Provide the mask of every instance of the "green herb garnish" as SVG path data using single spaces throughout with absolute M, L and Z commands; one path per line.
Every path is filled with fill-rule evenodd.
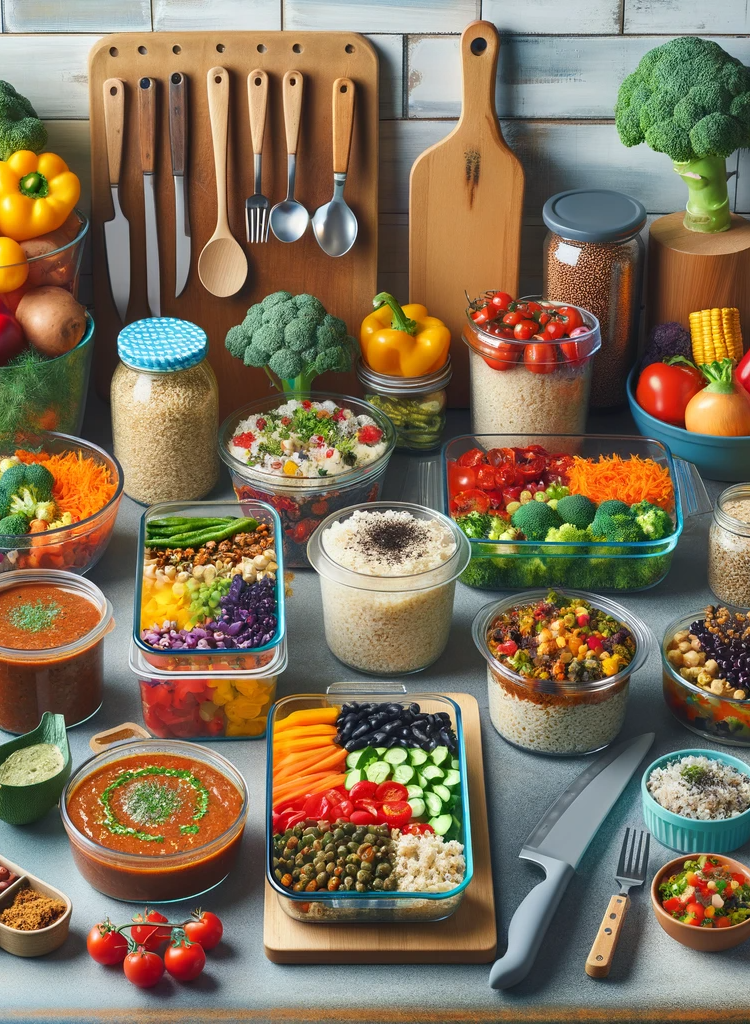
M 156 781 L 146 781 L 133 785 L 124 802 L 124 806 L 128 816 L 140 824 L 159 824 L 166 820 L 182 806 L 182 801 L 177 791 L 165 783 L 160 783 Z
M 196 790 L 196 806 L 192 817 L 194 821 L 200 820 L 208 810 L 210 794 L 206 786 L 187 769 L 178 769 L 155 766 L 149 766 L 144 768 L 123 771 L 105 788 L 100 797 L 100 801 L 104 809 L 104 825 L 115 835 L 131 836 L 145 842 L 164 842 L 164 836 L 143 831 L 121 824 L 111 804 L 111 798 L 114 791 L 132 780 L 145 779 L 154 776 L 161 776 L 182 779 Z M 154 796 L 145 796 L 141 798 L 141 806 L 144 810 L 147 804 L 153 809 L 154 803 Z M 187 829 L 196 833 L 199 829 L 198 825 L 181 826 L 181 831 Z M 155 819 L 154 823 L 165 820 L 171 811 L 160 819 Z M 134 798 L 142 787 L 135 787 Z M 178 801 L 179 796 L 174 794 Z
M 709 770 L 705 766 L 699 765 L 690 765 L 684 767 L 679 774 L 692 786 L 699 786 L 704 784 L 708 781 L 710 774 Z
M 8 621 L 17 629 L 27 632 L 37 633 L 50 628 L 62 610 L 61 606 L 54 601 L 43 602 L 41 598 L 34 603 L 26 602 L 11 608 L 7 615 Z

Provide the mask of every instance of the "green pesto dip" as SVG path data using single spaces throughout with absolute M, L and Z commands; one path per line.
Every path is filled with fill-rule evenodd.
M 58 747 L 49 743 L 39 743 L 14 751 L 0 766 L 0 785 L 19 786 L 26 786 L 46 781 L 58 774 L 64 765 L 64 756 Z

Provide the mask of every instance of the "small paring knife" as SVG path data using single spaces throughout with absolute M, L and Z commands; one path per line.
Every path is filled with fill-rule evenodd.
M 104 82 L 103 91 L 105 126 L 109 179 L 114 215 L 113 219 L 104 222 L 105 250 L 112 297 L 121 322 L 125 322 L 130 293 L 130 228 L 121 208 L 119 193 L 119 186 L 121 174 L 124 135 L 125 91 L 123 80 L 111 78 Z
M 144 76 L 139 82 L 139 135 L 141 166 L 143 179 L 144 209 L 146 246 L 147 295 L 151 317 L 161 317 L 160 292 L 160 273 L 158 239 L 155 192 L 156 138 L 156 80 Z
M 185 288 L 189 274 L 191 258 L 191 240 L 187 191 L 188 133 L 188 111 L 187 78 L 182 72 L 175 72 L 170 76 L 169 95 L 169 123 L 171 158 L 175 197 L 175 297 L 179 297 Z

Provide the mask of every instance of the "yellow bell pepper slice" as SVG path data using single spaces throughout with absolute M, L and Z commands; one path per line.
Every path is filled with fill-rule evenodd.
M 26 256 L 20 245 L 12 239 L 7 237 L 0 237 L 0 292 L 5 293 L 21 287 L 25 282 L 29 273 L 29 269 Z
M 416 377 L 435 372 L 444 366 L 448 358 L 451 336 L 449 330 L 442 321 L 429 315 L 426 307 L 419 304 L 407 304 L 402 308 L 391 294 L 382 291 L 372 300 L 376 310 L 363 319 L 360 330 L 360 343 L 363 360 L 369 368 L 384 375 L 406 377 Z
M 51 153 L 36 154 L 29 150 L 19 150 L 11 155 L 7 161 L 0 161 L 0 234 L 19 242 L 59 229 L 73 210 L 80 196 L 80 181 L 59 156 Z

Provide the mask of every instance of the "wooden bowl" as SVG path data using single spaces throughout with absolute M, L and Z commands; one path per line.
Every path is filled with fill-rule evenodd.
M 72 903 L 64 893 L 4 858 L 0 862 L 19 877 L 15 882 L 0 894 L 0 912 L 10 905 L 21 888 L 30 887 L 50 897 L 62 900 L 66 906 L 65 913 L 52 924 L 44 928 L 31 931 L 24 931 L 12 928 L 0 922 L 0 947 L 13 955 L 24 957 L 37 957 L 56 950 L 65 942 L 69 932 L 70 919 L 72 912 Z
M 736 947 L 750 938 L 750 918 L 740 924 L 724 928 L 704 928 L 686 924 L 676 919 L 663 909 L 659 897 L 659 886 L 664 879 L 681 870 L 686 860 L 694 860 L 703 854 L 689 854 L 673 859 L 666 864 L 655 874 L 651 887 L 651 901 L 658 923 L 668 935 L 688 948 L 703 952 L 717 952 Z M 707 854 L 707 856 L 717 856 L 734 871 L 750 877 L 750 871 L 746 865 L 723 854 Z
M 38 726 L 32 731 L 0 745 L 0 765 L 16 750 L 40 743 L 48 743 L 57 747 L 63 755 L 63 765 L 57 773 L 47 780 L 23 786 L 0 785 L 0 819 L 14 825 L 22 825 L 38 820 L 57 804 L 71 772 L 71 755 L 63 715 L 44 712 Z

